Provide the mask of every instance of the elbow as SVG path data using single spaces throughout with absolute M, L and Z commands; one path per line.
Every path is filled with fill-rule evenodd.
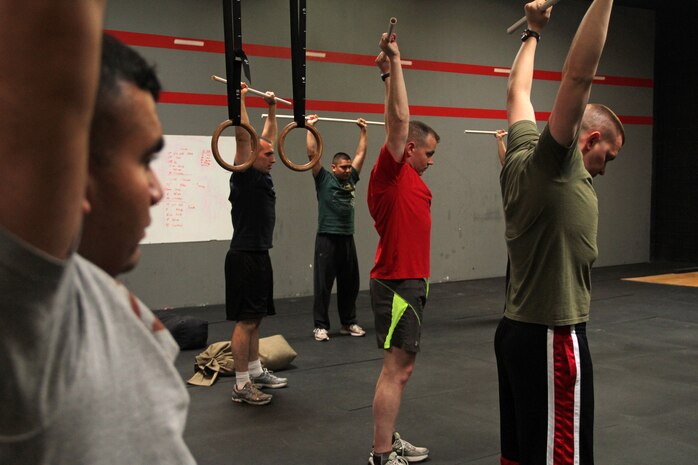
M 507 98 L 506 102 L 509 107 L 515 103 L 519 101 L 530 101 L 531 89 L 530 83 L 526 84 L 522 83 L 515 79 L 509 79 L 507 86 Z
M 514 93 L 513 93 L 511 88 L 509 87 L 507 90 L 507 94 L 506 105 L 507 109 L 511 108 L 515 100 Z
M 522 102 L 530 102 L 530 92 L 523 89 L 512 87 L 510 86 L 507 90 L 507 94 L 506 105 L 507 109 L 513 108 L 517 103 Z
M 409 110 L 404 110 L 397 108 L 388 115 L 392 124 L 408 124 L 410 120 Z
M 590 70 L 586 67 L 565 66 L 562 71 L 562 82 L 566 82 L 576 87 L 589 87 L 592 85 L 596 69 Z

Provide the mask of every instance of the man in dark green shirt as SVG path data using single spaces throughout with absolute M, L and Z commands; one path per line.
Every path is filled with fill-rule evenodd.
M 360 129 L 360 137 L 353 161 L 345 152 L 339 152 L 334 156 L 329 170 L 325 168 L 319 162 L 312 167 L 318 201 L 318 227 L 315 246 L 314 268 L 314 338 L 318 341 L 327 341 L 330 324 L 328 313 L 330 297 L 335 277 L 337 281 L 337 301 L 341 326 L 340 333 L 355 336 L 364 336 L 365 332 L 357 323 L 355 302 L 359 289 L 359 272 L 357 255 L 353 237 L 354 229 L 355 187 L 365 158 L 367 143 L 367 123 L 360 117 L 356 123 Z M 311 160 L 317 149 L 315 138 L 308 131 L 307 142 L 308 155 Z M 317 115 L 311 115 L 305 124 L 314 125 L 318 120 Z
M 545 129 L 539 134 L 531 98 L 535 54 L 542 29 L 549 19 L 550 9 L 541 10 L 544 0 L 537 0 L 526 4 L 527 27 L 522 37 L 522 45 L 512 66 L 507 89 L 508 143 L 500 179 L 505 217 L 507 249 L 510 262 L 510 276 L 507 284 L 505 313 L 494 336 L 499 379 L 501 464 L 526 465 L 569 463 L 593 465 L 593 373 L 586 332 L 590 301 L 590 271 L 597 254 L 597 199 L 591 178 L 604 174 L 606 163 L 615 159 L 624 141 L 624 130 L 618 117 L 605 106 L 587 103 L 605 41 L 613 0 L 595 0 L 590 6 L 575 35 L 562 71 L 561 83 Z

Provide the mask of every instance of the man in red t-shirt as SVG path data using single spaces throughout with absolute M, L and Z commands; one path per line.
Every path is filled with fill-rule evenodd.
M 371 174 L 368 190 L 368 204 L 379 238 L 374 267 L 371 271 L 370 291 L 378 344 L 384 351 L 383 366 L 377 383 L 373 404 L 374 426 L 374 449 L 369 459 L 371 465 L 391 465 L 403 462 L 397 458 L 398 454 L 411 462 L 426 460 L 429 452 L 427 448 L 413 446 L 402 439 L 394 430 L 404 388 L 413 370 L 419 346 L 423 308 L 426 302 L 430 269 L 431 192 L 420 177 L 433 162 L 433 157 L 439 137 L 433 129 L 423 123 L 410 120 L 407 94 L 402 72 L 399 50 L 395 35 L 383 34 L 379 44 L 382 51 L 376 59 L 385 87 L 386 96 L 385 103 L 386 140 Z

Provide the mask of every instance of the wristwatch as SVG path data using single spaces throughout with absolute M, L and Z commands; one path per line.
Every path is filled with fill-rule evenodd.
M 540 34 L 527 28 L 523 32 L 521 36 L 521 42 L 525 42 L 528 38 L 533 37 L 538 41 L 540 41 Z

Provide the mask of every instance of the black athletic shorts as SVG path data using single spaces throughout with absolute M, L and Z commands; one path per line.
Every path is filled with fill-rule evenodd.
M 388 349 L 393 346 L 412 353 L 419 352 L 423 311 L 428 296 L 428 279 L 420 279 L 388 280 L 380 279 L 370 279 L 370 285 L 371 303 L 374 314 L 377 344 L 379 348 Z
M 266 316 L 276 314 L 273 299 L 273 272 L 268 251 L 240 251 L 228 250 L 225 263 L 226 299 L 226 318 L 233 321 L 260 319 Z

